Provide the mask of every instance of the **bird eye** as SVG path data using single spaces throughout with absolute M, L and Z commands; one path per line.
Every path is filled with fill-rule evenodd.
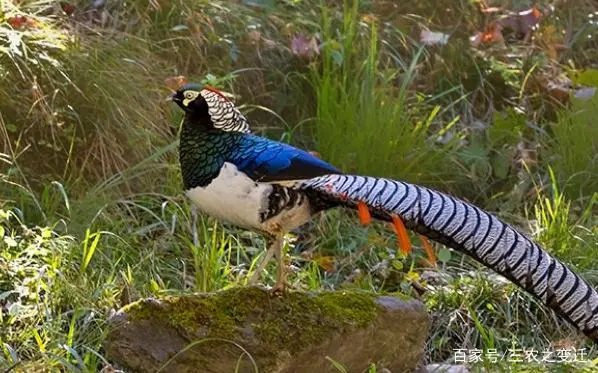
M 192 92 L 186 92 L 185 94 L 185 98 L 189 99 L 193 99 L 194 96 Z

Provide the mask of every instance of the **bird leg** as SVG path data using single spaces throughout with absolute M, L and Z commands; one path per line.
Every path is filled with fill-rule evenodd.
M 279 244 L 277 245 L 277 249 L 275 253 L 278 262 L 277 265 L 277 282 L 270 291 L 272 294 L 277 293 L 284 293 L 288 284 L 287 283 L 287 269 L 286 264 L 284 258 L 284 246 L 282 237 L 278 238 Z
M 282 236 L 273 236 L 268 239 L 270 244 L 266 253 L 264 257 L 258 265 L 256 269 L 247 284 L 250 286 L 255 285 L 265 267 L 275 254 L 281 251 L 283 242 Z

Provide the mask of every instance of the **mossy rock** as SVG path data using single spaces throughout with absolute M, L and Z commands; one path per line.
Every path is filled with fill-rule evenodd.
M 357 292 L 344 291 L 313 293 L 291 292 L 279 297 L 270 295 L 266 290 L 256 287 L 239 287 L 213 293 L 140 300 L 123 308 L 109 320 L 111 327 L 104 347 L 111 359 L 136 372 L 265 372 L 337 372 L 330 359 L 344 366 L 347 372 L 363 372 L 372 362 L 395 373 L 414 371 L 421 359 L 429 327 L 429 319 L 423 303 L 415 300 Z

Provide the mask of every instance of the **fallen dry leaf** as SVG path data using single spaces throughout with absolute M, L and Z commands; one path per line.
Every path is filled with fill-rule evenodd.
M 470 41 L 472 46 L 475 48 L 476 48 L 481 45 L 482 41 L 482 36 L 484 35 L 480 32 L 479 32 L 474 35 L 470 37 Z
M 532 31 L 539 23 L 542 13 L 538 8 L 534 7 L 533 8 L 513 14 L 512 14 L 500 19 L 499 22 L 505 31 L 511 31 L 521 40 L 527 39 Z
M 332 256 L 324 256 L 317 254 L 315 254 L 312 259 L 315 262 L 323 269 L 327 272 L 332 272 L 334 269 L 334 257 Z
M 560 104 L 565 106 L 569 101 L 571 92 L 572 84 L 571 80 L 564 76 L 559 76 L 554 78 L 546 78 L 544 87 L 547 92 L 547 96 L 550 97 Z
M 26 25 L 28 21 L 27 17 L 26 17 L 22 15 L 17 15 L 7 19 L 7 22 L 15 29 L 19 29 Z
M 248 37 L 250 43 L 256 45 L 254 44 L 258 44 L 261 41 L 262 35 L 261 31 L 253 30 L 247 33 L 247 37 Z
M 497 13 L 503 10 L 499 7 L 484 7 L 486 8 L 482 8 L 481 11 L 483 13 Z
M 517 162 L 525 165 L 532 166 L 537 164 L 537 152 L 535 148 L 526 146 L 526 144 L 522 142 L 519 142 L 516 147 L 518 155 L 518 159 Z
M 319 55 L 319 49 L 318 42 L 314 36 L 309 38 L 302 34 L 297 34 L 292 37 L 291 42 L 291 46 L 290 48 L 293 54 L 301 58 L 312 59 L 315 55 Z
M 503 27 L 500 23 L 492 22 L 488 24 L 485 32 L 481 36 L 481 43 L 485 44 L 504 43 L 504 38 L 502 32 Z
M 535 35 L 534 42 L 536 44 L 543 48 L 551 59 L 556 60 L 561 52 L 567 49 L 566 45 L 564 44 L 563 35 L 554 25 L 549 25 L 544 27 L 541 32 Z
M 377 23 L 378 19 L 375 14 L 367 14 L 363 16 L 362 15 L 361 20 L 364 22 L 368 24 L 372 24 Z
M 60 2 L 61 9 L 65 12 L 64 13 L 70 16 L 71 15 L 75 12 L 76 8 L 74 5 L 68 2 L 64 1 Z
M 526 91 L 528 94 L 540 97 L 544 99 L 549 99 L 553 102 L 561 106 L 565 106 L 570 102 L 570 98 L 573 92 L 573 83 L 569 77 L 559 69 L 555 68 L 544 71 L 538 72 L 530 76 L 527 84 Z

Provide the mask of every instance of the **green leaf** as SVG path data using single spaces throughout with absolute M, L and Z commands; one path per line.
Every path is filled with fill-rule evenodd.
M 438 252 L 438 260 L 444 263 L 448 263 L 450 260 L 452 255 L 450 250 L 449 250 L 445 248 L 441 248 Z
M 598 87 L 598 69 L 587 69 L 577 74 L 572 74 L 571 78 L 574 83 L 585 86 Z
M 18 302 L 13 303 L 9 306 L 8 307 L 8 315 L 11 316 L 15 317 L 27 312 L 27 307 L 22 304 L 21 301 L 16 301 Z
M 494 175 L 499 179 L 503 179 L 507 178 L 509 171 L 510 162 L 508 157 L 504 153 L 500 152 L 496 152 L 492 157 L 491 162 Z
M 336 370 L 341 373 L 347 373 L 347 371 L 344 366 L 330 357 L 328 356 L 325 357 Z
M 99 232 L 93 234 L 89 234 L 89 228 L 86 233 L 86 237 L 83 243 L 84 260 L 81 266 L 81 270 L 84 271 L 88 266 L 94 254 L 100 239 L 101 235 Z M 89 245 L 89 240 L 93 238 L 93 241 Z
M 340 66 L 343 64 L 344 58 L 343 53 L 337 50 L 333 50 L 331 54 L 332 59 L 336 65 Z
M 7 237 L 4 237 L 4 241 L 8 247 L 14 247 L 18 246 L 18 245 L 17 241 L 13 238 L 9 236 L 5 236 Z
M 150 287 L 153 293 L 157 293 L 160 292 L 161 288 L 159 284 L 158 284 L 156 280 L 152 279 L 150 281 Z
M 459 156 L 466 164 L 471 165 L 479 163 L 483 164 L 488 162 L 488 149 L 478 143 L 473 143 L 467 147 L 462 150 L 459 154 Z
M 526 126 L 526 118 L 524 114 L 518 112 L 513 109 L 509 109 L 501 112 L 495 112 L 493 116 L 493 124 L 488 129 L 488 138 L 490 143 L 490 147 L 502 146 L 506 143 L 512 145 L 516 144 L 519 140 Z
M 52 233 L 51 229 L 47 228 L 44 228 L 41 233 L 42 238 L 45 239 L 50 239 L 52 237 Z
M 8 132 L 14 133 L 18 132 L 18 127 L 15 125 L 11 123 L 6 123 L 5 126 Z
M 43 353 L 44 352 L 46 352 L 46 345 L 39 333 L 37 329 L 33 329 L 33 334 L 40 351 Z
M 404 266 L 402 261 L 396 259 L 391 261 L 391 265 L 394 266 L 392 267 L 400 271 L 401 270 L 402 270 Z

